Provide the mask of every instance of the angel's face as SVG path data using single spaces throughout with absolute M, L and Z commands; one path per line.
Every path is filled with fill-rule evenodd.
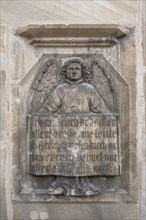
M 81 64 L 77 63 L 78 62 L 74 62 L 72 63 L 67 67 L 66 72 L 66 76 L 68 80 L 73 81 L 77 81 L 82 78 L 82 71 Z

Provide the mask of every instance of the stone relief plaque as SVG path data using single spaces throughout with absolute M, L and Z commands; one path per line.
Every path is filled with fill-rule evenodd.
M 90 72 L 87 62 L 78 57 L 73 57 L 66 60 L 61 64 L 53 58 L 49 59 L 40 69 L 33 83 L 31 91 L 31 99 L 29 104 L 28 127 L 29 162 L 29 174 L 38 176 L 51 175 L 56 176 L 55 180 L 48 188 L 48 194 L 55 195 L 86 196 L 91 195 L 95 195 L 99 193 L 98 187 L 91 183 L 90 177 L 95 176 L 115 176 L 119 174 L 119 170 L 118 117 L 118 112 L 116 106 L 116 98 L 112 86 L 112 82 L 102 70 L 102 66 L 92 61 Z

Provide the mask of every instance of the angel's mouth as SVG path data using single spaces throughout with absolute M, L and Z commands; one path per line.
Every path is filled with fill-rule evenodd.
M 76 73 L 72 73 L 73 78 L 74 77 L 79 75 Z

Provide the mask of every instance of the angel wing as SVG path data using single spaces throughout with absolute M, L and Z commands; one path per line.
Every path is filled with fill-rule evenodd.
M 98 92 L 100 96 L 103 100 L 111 112 L 117 112 L 117 104 L 116 99 L 115 92 L 110 79 L 109 77 L 103 69 L 101 65 L 98 62 L 94 61 L 93 61 L 91 65 L 92 72 L 91 83 L 96 89 Z
M 33 112 L 37 112 L 39 111 L 41 107 L 43 102 L 47 99 L 48 96 L 53 90 L 59 82 L 58 74 L 57 74 L 59 70 L 59 65 L 57 61 L 53 58 L 50 58 L 41 66 L 37 73 L 34 81 L 31 88 L 28 104 L 29 113 Z

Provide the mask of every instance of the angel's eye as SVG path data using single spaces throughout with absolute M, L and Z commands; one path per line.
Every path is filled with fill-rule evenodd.
M 69 68 L 70 71 L 73 71 L 73 68 Z

